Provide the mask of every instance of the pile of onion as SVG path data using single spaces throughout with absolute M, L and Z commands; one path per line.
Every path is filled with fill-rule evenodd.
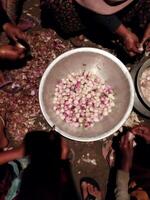
M 55 91 L 53 102 L 54 105 L 53 108 L 57 115 L 64 121 L 72 126 L 77 127 L 81 127 L 86 128 L 93 127 L 95 123 L 101 121 L 103 117 L 108 115 L 111 113 L 112 109 L 115 105 L 115 97 L 114 92 L 111 86 L 105 83 L 103 79 L 92 73 L 87 71 L 82 71 L 76 74 L 74 73 L 69 74 L 65 79 L 60 80 L 56 86 Z

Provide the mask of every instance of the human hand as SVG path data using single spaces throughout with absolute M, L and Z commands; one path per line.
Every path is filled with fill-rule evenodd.
M 122 136 L 120 144 L 121 158 L 122 159 L 121 162 L 121 166 L 120 166 L 123 171 L 129 172 L 130 169 L 132 165 L 133 153 L 133 140 L 130 140 L 129 137 L 129 133 L 125 134 L 127 135 Z
M 11 23 L 6 23 L 3 25 L 3 29 L 7 35 L 9 37 L 15 41 L 17 42 L 18 39 L 25 40 L 25 34 L 15 25 Z
M 139 135 L 140 136 L 144 139 L 146 139 L 144 140 L 148 143 L 150 143 L 150 127 L 145 126 L 141 125 L 139 126 L 135 126 L 137 127 L 132 128 L 131 132 L 135 135 Z
M 140 45 L 138 37 L 133 33 L 131 32 L 127 32 L 129 33 L 125 36 L 123 42 L 124 40 L 124 44 L 127 51 L 130 56 L 135 56 L 137 54 L 142 53 L 139 51 L 139 47 Z
M 138 37 L 133 33 L 130 31 L 128 29 L 125 25 L 121 24 L 116 30 L 115 32 L 123 41 L 125 48 L 127 52 L 130 56 L 134 56 L 139 53 L 141 53 L 138 48 L 139 48 L 140 45 Z
M 25 49 L 17 47 L 18 46 L 4 45 L 0 47 L 0 58 L 2 59 L 15 60 L 24 58 L 25 54 Z

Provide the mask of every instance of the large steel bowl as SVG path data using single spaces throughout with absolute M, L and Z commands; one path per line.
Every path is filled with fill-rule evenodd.
M 39 91 L 39 100 L 41 109 L 44 116 L 50 126 L 55 126 L 56 131 L 57 131 L 64 136 L 70 139 L 78 141 L 84 141 L 86 142 L 99 140 L 111 135 L 119 129 L 124 123 L 128 117 L 133 107 L 134 99 L 134 88 L 133 84 L 132 79 L 128 71 L 124 65 L 121 61 L 111 54 L 105 51 L 99 49 L 93 48 L 77 48 L 79 49 L 71 50 L 61 55 L 54 60 L 48 67 L 45 71 L 41 80 Z M 76 128 L 71 126 L 59 118 L 53 109 L 53 101 L 55 89 L 56 85 L 60 79 L 65 78 L 69 74 L 73 72 L 77 73 L 82 70 L 87 70 L 99 76 L 104 78 L 108 84 L 112 86 L 115 93 L 116 98 L 115 103 L 116 104 L 112 111 L 108 116 L 104 117 L 102 121 L 96 123 L 94 127 L 88 129 L 82 128 Z

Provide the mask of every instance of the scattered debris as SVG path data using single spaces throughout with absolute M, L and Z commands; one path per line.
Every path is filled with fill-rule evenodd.
M 88 163 L 96 166 L 97 164 L 97 162 L 95 158 L 90 158 L 90 153 L 85 154 L 87 155 L 82 155 L 81 160 L 80 158 L 77 162 L 79 165 L 81 162 L 82 161 L 86 163 Z
M 0 106 L 7 108 L 8 117 L 7 130 L 15 144 L 19 144 L 23 139 L 25 135 L 28 131 L 35 130 L 48 130 L 48 126 L 47 126 L 43 117 L 41 113 L 38 98 L 38 92 L 40 80 L 45 70 L 50 62 L 59 55 L 64 52 L 72 48 L 68 42 L 62 41 L 58 36 L 53 30 L 42 30 L 40 31 L 35 31 L 31 33 L 27 36 L 28 42 L 30 44 L 32 55 L 32 59 L 27 61 L 26 65 L 21 68 L 8 71 L 8 75 L 12 78 L 13 84 L 5 86 L 5 90 L 0 90 Z
M 136 126 L 134 125 L 138 125 L 143 121 L 139 120 L 138 115 L 134 112 L 132 112 L 127 120 L 124 125 L 124 126 L 131 127 Z

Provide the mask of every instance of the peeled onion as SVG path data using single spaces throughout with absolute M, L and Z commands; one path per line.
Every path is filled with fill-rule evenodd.
M 112 112 L 112 109 L 115 105 L 115 97 L 114 92 L 111 86 L 105 83 L 103 79 L 92 73 L 87 71 L 82 71 L 76 74 L 74 73 L 69 74 L 65 79 L 60 80 L 56 86 L 55 91 L 53 102 L 54 105 L 53 108 L 57 115 L 63 120 L 71 125 L 75 127 L 82 127 L 87 128 L 92 127 L 110 113 Z

